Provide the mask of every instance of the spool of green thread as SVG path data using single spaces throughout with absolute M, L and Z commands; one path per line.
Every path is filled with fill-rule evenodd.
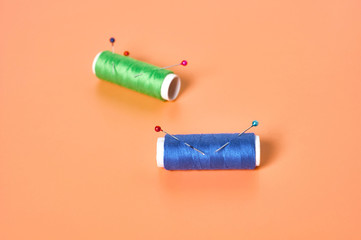
M 177 98 L 179 92 L 181 83 L 179 77 L 169 70 L 161 69 L 158 67 L 147 63 L 136 60 L 128 56 L 124 56 L 108 51 L 103 51 L 96 56 L 93 62 L 93 72 L 98 78 L 112 82 L 125 87 L 148 95 L 163 100 L 171 101 Z

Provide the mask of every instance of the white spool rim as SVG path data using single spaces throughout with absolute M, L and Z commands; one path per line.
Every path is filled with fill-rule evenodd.
M 257 167 L 260 166 L 260 139 L 258 135 L 255 135 L 255 151 L 256 165 Z
M 165 138 L 163 137 L 159 137 L 157 140 L 157 150 L 156 154 L 157 166 L 160 167 L 164 167 L 164 146 Z
M 92 68 L 93 74 L 97 75 L 96 74 L 95 69 L 96 63 L 100 55 L 103 51 L 101 52 L 99 52 L 95 57 L 92 64 Z
M 161 89 L 161 97 L 165 100 L 171 101 L 176 99 L 178 95 L 180 90 L 181 84 L 180 77 L 175 74 L 168 74 L 165 78 L 162 84 Z
M 159 167 L 163 167 L 164 169 L 164 146 L 165 138 L 163 137 L 159 137 L 157 140 L 157 149 L 156 156 L 157 166 Z M 260 139 L 258 135 L 255 135 L 255 159 L 257 168 L 259 165 L 260 167 Z

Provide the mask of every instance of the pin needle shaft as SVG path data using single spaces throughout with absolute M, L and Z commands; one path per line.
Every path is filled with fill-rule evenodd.
M 185 60 L 184 59 L 181 63 L 168 66 L 156 69 L 156 70 L 167 69 L 173 67 L 179 66 L 180 65 L 185 66 L 189 63 Z M 137 74 L 134 76 L 135 78 L 140 76 L 144 74 L 142 73 L 138 73 L 140 74 Z
M 202 154 L 203 155 L 205 155 L 205 153 L 191 145 L 187 143 L 182 141 L 178 138 L 175 136 L 171 134 L 170 134 L 162 129 L 161 128 L 160 126 L 156 126 L 155 129 L 156 132 L 162 131 L 163 132 L 166 134 L 167 134 L 176 140 L 182 143 L 196 151 Z
M 163 130 L 160 131 L 162 131 L 178 141 L 181 142 L 187 146 L 197 151 L 203 155 L 205 155 L 205 153 L 191 145 L 187 143 L 182 141 L 173 135 L 168 133 L 169 132 L 167 132 Z
M 247 129 L 240 133 L 233 139 L 229 141 L 216 150 L 215 152 L 218 152 L 230 144 L 231 141 L 239 137 L 245 133 L 246 132 L 253 127 L 255 127 L 259 124 L 258 123 L 257 121 L 253 121 L 251 126 L 247 128 Z

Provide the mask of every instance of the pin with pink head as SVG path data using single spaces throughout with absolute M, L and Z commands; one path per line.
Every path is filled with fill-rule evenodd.
M 156 70 L 165 69 L 167 69 L 172 67 L 181 66 L 179 65 L 183 66 L 187 66 L 188 64 L 187 60 L 182 60 L 180 63 L 172 65 L 165 67 L 163 67 Z M 144 74 L 142 73 L 140 73 L 136 75 L 133 77 L 138 77 Z
M 176 64 L 161 68 L 159 69 L 165 69 L 177 66 L 181 66 L 179 65 L 183 66 L 187 66 L 188 64 L 189 63 L 185 60 L 183 60 L 178 64 Z
M 187 66 L 188 62 L 186 60 L 182 60 L 182 63 L 181 61 L 180 65 L 185 66 Z

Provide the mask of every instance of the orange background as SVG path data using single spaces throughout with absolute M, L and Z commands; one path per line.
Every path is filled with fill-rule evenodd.
M 0 0 L 0 45 L 0 239 L 62 239 L 325 239 L 361 239 L 361 155 L 360 151 L 361 117 L 360 105 L 361 75 L 361 2 L 357 0 L 305 1 L 190 1 L 69 1 L 8 1 Z M 257 170 L 205 171 L 167 171 L 156 167 L 156 139 L 163 135 L 154 132 L 154 126 L 158 124 L 171 133 L 205 133 L 238 132 L 248 127 L 254 118 L 261 123 L 254 130 L 261 138 L 261 166 Z M 91 72 L 92 60 L 99 51 L 111 48 L 108 39 L 112 36 L 116 37 L 116 52 L 130 51 L 132 57 L 160 66 L 175 64 L 184 58 L 190 62 L 187 66 L 172 69 L 181 76 L 183 85 L 179 98 L 174 102 L 164 102 L 97 79 Z

